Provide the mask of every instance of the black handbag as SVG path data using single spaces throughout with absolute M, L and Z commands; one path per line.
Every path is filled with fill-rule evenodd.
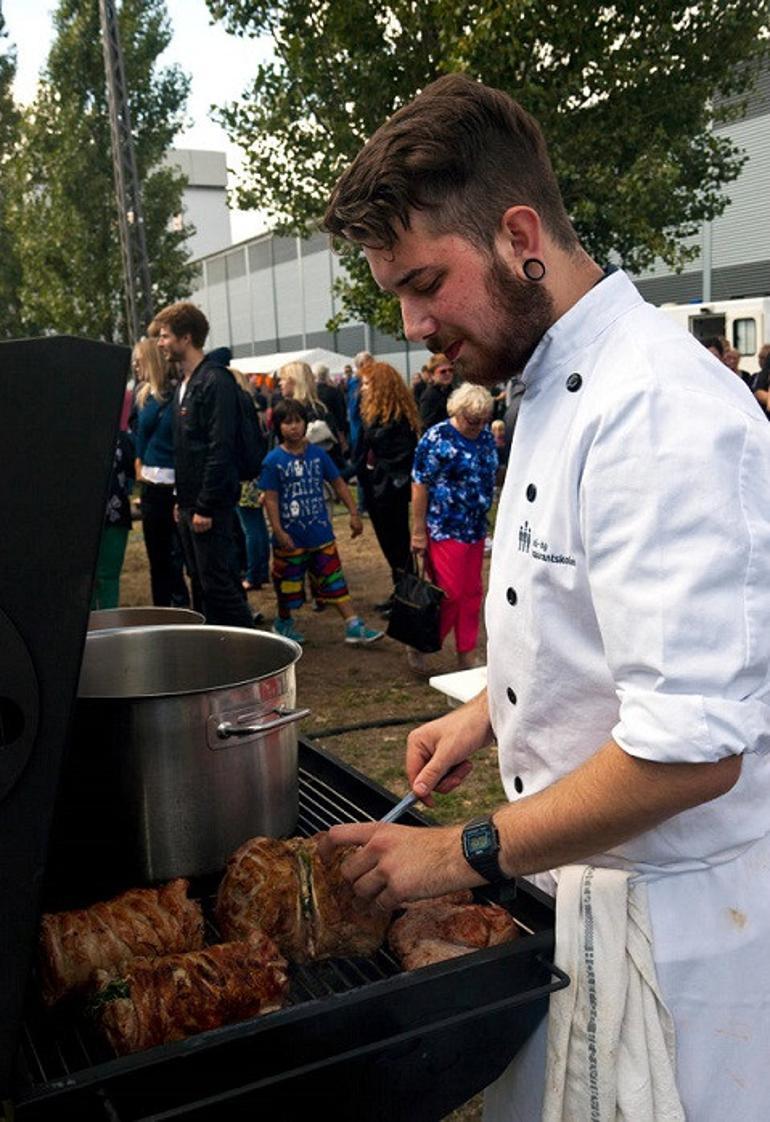
M 415 571 L 400 571 L 396 581 L 386 635 L 423 653 L 432 653 L 441 650 L 440 627 L 440 608 L 445 593 L 442 589 L 425 578 L 423 561 L 420 554 L 414 553 Z

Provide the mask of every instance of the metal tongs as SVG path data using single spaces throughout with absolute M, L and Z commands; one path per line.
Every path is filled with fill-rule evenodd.
M 379 820 L 380 823 L 388 823 L 393 822 L 399 818 L 403 813 L 414 805 L 420 798 L 411 790 L 390 810 L 383 816 Z M 454 765 L 444 774 L 436 785 L 437 787 L 453 774 L 460 767 L 459 763 Z

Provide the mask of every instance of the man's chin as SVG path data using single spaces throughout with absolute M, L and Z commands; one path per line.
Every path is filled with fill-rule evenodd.
M 513 371 L 500 365 L 492 366 L 481 361 L 475 361 L 471 358 L 460 355 L 454 363 L 454 371 L 464 381 L 490 388 L 501 384 L 509 380 L 513 375 Z

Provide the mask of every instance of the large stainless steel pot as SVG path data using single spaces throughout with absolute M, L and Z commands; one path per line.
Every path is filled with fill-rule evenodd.
M 293 833 L 297 818 L 297 721 L 310 711 L 295 708 L 295 666 L 302 648 L 287 639 L 263 632 L 221 627 L 159 627 L 89 632 L 81 672 L 74 729 L 62 803 L 68 811 L 59 836 L 72 850 L 67 864 L 99 861 L 111 882 L 155 881 L 181 875 L 197 875 L 221 869 L 230 853 L 246 839 L 257 834 L 279 836 Z
M 140 626 L 205 624 L 205 617 L 200 613 L 190 609 L 166 607 L 142 606 L 95 610 L 89 614 L 88 631 Z

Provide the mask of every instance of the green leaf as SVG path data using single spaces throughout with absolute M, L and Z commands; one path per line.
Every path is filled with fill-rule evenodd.
M 458 70 L 507 91 L 540 119 L 569 212 L 586 249 L 602 263 L 614 253 L 631 271 L 645 268 L 657 257 L 679 269 L 694 252 L 680 242 L 728 205 L 724 187 L 737 177 L 746 158 L 726 137 L 713 135 L 713 123 L 738 113 L 766 52 L 767 0 L 730 0 L 693 5 L 689 0 L 621 0 L 611 5 L 582 0 L 556 4 L 551 0 L 421 0 L 345 0 L 282 0 L 270 5 L 252 0 L 207 0 L 210 13 L 238 35 L 273 34 L 276 61 L 256 68 L 254 80 L 239 101 L 220 107 L 217 116 L 233 141 L 247 152 L 247 166 L 236 195 L 239 207 L 265 209 L 282 231 L 303 233 L 322 215 L 333 184 L 373 130 L 439 74 Z M 394 301 L 378 292 L 361 257 L 342 251 L 346 272 L 335 288 L 341 308 L 333 323 L 360 319 L 397 335 L 401 323 Z

